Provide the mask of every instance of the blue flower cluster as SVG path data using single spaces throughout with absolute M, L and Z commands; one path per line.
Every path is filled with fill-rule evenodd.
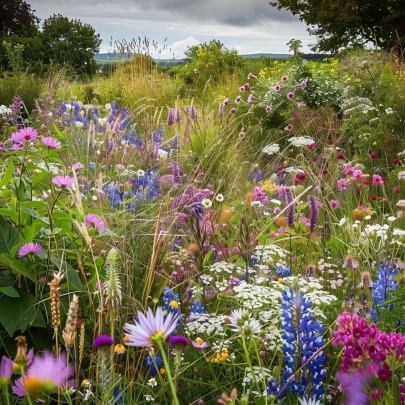
M 378 321 L 378 317 L 376 309 L 381 305 L 385 303 L 392 295 L 392 291 L 399 289 L 399 284 L 395 278 L 398 274 L 398 270 L 395 264 L 387 264 L 383 261 L 380 265 L 379 269 L 377 273 L 377 281 L 373 283 L 372 295 L 374 302 L 375 308 L 371 310 L 371 315 L 375 323 Z M 391 307 L 393 307 L 393 303 Z
M 321 350 L 313 360 L 308 361 L 324 344 L 322 337 L 324 330 L 322 324 L 318 321 L 314 320 L 310 310 L 312 304 L 310 300 L 304 297 L 302 292 L 295 293 L 292 289 L 284 292 L 282 299 L 282 322 L 281 327 L 284 332 L 283 337 L 285 343 L 283 348 L 284 358 L 286 362 L 283 374 L 283 380 L 279 385 L 273 380 L 269 381 L 268 388 L 268 394 L 282 397 L 286 395 L 287 389 L 291 392 L 296 394 L 301 398 L 308 396 L 317 400 L 322 400 L 324 395 L 324 381 L 326 377 L 326 372 L 324 365 L 326 358 Z M 294 375 L 297 369 L 304 365 L 306 365 L 301 372 Z
M 145 364 L 144 362 L 145 368 L 146 368 L 150 370 L 152 376 L 156 376 L 158 373 L 163 364 L 163 362 L 160 356 L 156 355 L 155 357 L 155 361 L 153 361 L 153 359 L 149 354 L 145 359 Z
M 190 306 L 190 315 L 188 319 L 188 322 L 192 322 L 197 318 L 194 316 L 201 314 L 205 314 L 206 312 L 205 306 L 202 302 L 198 301 L 194 301 Z
M 278 264 L 276 266 L 276 272 L 278 277 L 281 278 L 290 277 L 291 275 L 291 271 L 290 267 L 283 267 L 282 265 Z

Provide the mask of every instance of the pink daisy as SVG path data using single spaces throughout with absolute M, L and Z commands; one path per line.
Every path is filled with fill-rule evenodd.
M 280 92 L 281 91 L 281 87 L 278 83 L 274 88 L 276 92 Z
M 252 94 L 250 94 L 247 101 L 248 101 L 248 103 L 254 102 L 253 101 L 255 98 L 256 97 Z
M 292 131 L 293 129 L 293 125 L 291 124 L 287 124 L 287 125 L 284 129 L 287 131 Z
M 74 381 L 72 379 L 74 375 L 74 369 L 73 365 L 67 365 L 66 357 L 65 353 L 60 354 L 59 358 L 55 358 L 51 353 L 45 352 L 42 356 L 36 355 L 35 356 L 32 363 L 28 368 L 24 376 L 16 381 L 14 386 L 12 388 L 13 393 L 21 398 L 28 394 L 35 398 L 39 397 L 42 393 L 53 392 L 60 388 L 74 385 Z
M 42 249 L 41 245 L 37 243 L 30 242 L 21 246 L 18 251 L 18 255 L 21 257 L 31 254 L 35 254 L 41 251 Z
M 69 176 L 57 176 L 52 179 L 52 183 L 61 188 L 71 188 L 74 183 L 74 178 Z
M 384 180 L 380 175 L 374 174 L 373 173 L 372 179 L 372 183 L 373 185 L 377 185 L 384 184 Z
M 337 181 L 337 185 L 339 189 L 340 190 L 345 189 L 349 187 L 349 182 L 348 182 L 344 179 L 340 179 Z
M 13 142 L 19 143 L 30 142 L 34 142 L 38 135 L 37 131 L 30 127 L 20 129 L 18 132 L 12 134 L 11 138 Z
M 72 167 L 73 170 L 79 170 L 85 167 L 84 166 L 82 163 L 78 162 L 72 165 Z
M 282 79 L 283 82 L 285 82 L 289 79 L 288 78 L 287 76 L 283 76 Z
M 241 96 L 239 95 L 235 98 L 235 102 L 238 103 L 241 101 Z
M 61 149 L 61 143 L 54 138 L 52 137 L 45 137 L 41 139 L 41 143 L 51 149 Z
M 245 87 L 246 86 L 241 86 L 239 89 L 240 92 L 244 92 L 246 90 Z
M 287 95 L 287 98 L 290 99 L 294 99 L 295 95 L 293 92 L 289 92 Z
M 266 108 L 266 112 L 269 113 L 272 111 L 272 107 L 271 106 L 267 106 Z
M 85 215 L 84 219 L 86 227 L 93 226 L 99 231 L 100 231 L 104 230 L 105 226 L 104 222 L 102 218 L 96 214 L 87 214 L 89 215 Z

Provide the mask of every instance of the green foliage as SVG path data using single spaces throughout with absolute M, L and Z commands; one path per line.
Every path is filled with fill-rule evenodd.
M 0 0 L 0 39 L 5 36 L 14 35 L 29 36 L 37 33 L 38 29 L 39 20 L 35 15 L 35 10 L 32 10 L 30 5 L 25 0 Z
M 364 2 L 341 0 L 336 1 L 332 0 L 323 1 L 311 0 L 304 1 L 296 0 L 280 0 L 276 2 L 270 2 L 270 5 L 282 9 L 286 9 L 297 15 L 309 26 L 308 32 L 318 38 L 318 42 L 313 48 L 322 51 L 329 51 L 336 52 L 341 48 L 357 42 L 365 44 L 370 42 L 381 48 L 388 50 L 398 44 L 398 38 L 405 38 L 405 28 L 404 1 L 391 2 L 389 7 L 384 3 L 378 0 Z

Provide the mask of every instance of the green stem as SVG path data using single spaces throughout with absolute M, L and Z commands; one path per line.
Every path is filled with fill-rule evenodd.
M 162 359 L 166 370 L 167 376 L 172 394 L 173 398 L 173 404 L 176 405 L 180 405 L 180 403 L 178 399 L 176 390 L 172 377 L 170 369 L 170 367 L 162 342 L 159 342 L 159 346 L 161 354 Z
M 260 393 L 261 391 L 259 384 L 256 378 L 254 369 L 250 360 L 250 355 L 247 349 L 245 336 L 243 330 L 242 333 L 242 341 L 245 354 L 246 360 L 250 369 L 251 369 L 253 379 L 256 386 L 257 391 Z

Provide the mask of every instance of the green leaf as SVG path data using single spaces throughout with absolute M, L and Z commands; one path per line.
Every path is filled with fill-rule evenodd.
M 18 260 L 8 255 L 2 254 L 0 254 L 0 263 L 2 263 L 8 266 L 13 270 L 18 273 L 26 277 L 36 283 L 37 283 L 37 281 L 34 276 L 24 264 Z
M 14 287 L 10 286 L 3 286 L 5 287 L 0 287 L 0 292 L 9 297 L 20 297 L 19 293 L 17 291 Z
M 65 261 L 61 261 L 59 258 L 55 257 L 51 257 L 51 262 L 55 264 L 55 266 L 64 273 L 68 282 L 70 288 L 75 290 L 76 291 L 82 291 L 83 287 L 79 276 L 72 266 Z
M 0 181 L 0 189 L 9 183 L 10 181 L 13 177 L 15 171 L 15 167 L 13 162 L 14 161 L 10 160 L 9 164 L 1 180 Z
M 6 287 L 12 285 L 14 282 L 15 281 L 13 275 L 12 277 L 11 271 L 7 269 L 8 270 L 4 270 L 0 271 L 0 287 Z
M 34 296 L 28 293 L 24 293 L 18 298 L 16 298 L 5 296 L 0 297 L 0 322 L 10 336 L 12 336 L 17 329 L 24 333 L 30 323 L 34 321 L 37 315 L 37 310 L 35 307 L 36 302 Z
M 48 218 L 46 217 L 42 217 L 38 212 L 31 208 L 28 208 L 23 206 L 19 206 L 20 211 L 21 211 L 37 219 L 38 219 L 48 225 L 50 223 Z
M 0 222 L 0 253 L 4 253 L 11 254 L 11 248 L 18 244 L 20 240 L 20 235 L 18 231 L 10 224 L 3 219 Z

